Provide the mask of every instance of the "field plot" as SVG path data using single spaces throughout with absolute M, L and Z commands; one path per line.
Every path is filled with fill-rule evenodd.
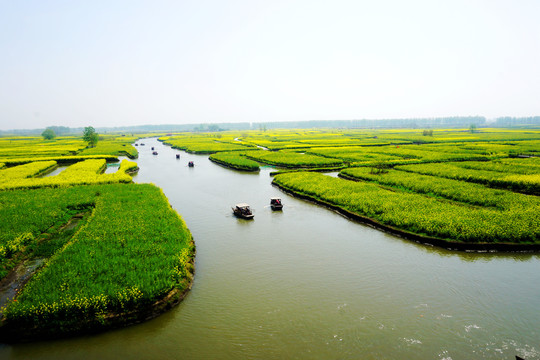
M 246 153 L 247 158 L 268 164 L 283 167 L 295 168 L 316 167 L 336 167 L 344 165 L 341 160 L 322 157 L 315 155 L 300 153 L 289 151 L 255 151 Z
M 0 171 L 0 190 L 17 189 L 25 189 L 45 187 L 54 187 L 95 184 L 124 183 L 128 183 L 133 180 L 127 173 L 136 170 L 137 164 L 128 160 L 123 160 L 117 172 L 110 174 L 102 174 L 106 164 L 105 159 L 94 159 L 79 162 L 72 165 L 58 175 L 44 178 L 38 178 L 34 177 L 52 168 L 56 167 L 56 162 L 52 161 L 30 163 L 25 165 L 21 165 L 9 168 Z
M 0 274 L 3 280 L 16 278 L 19 269 L 29 262 L 39 264 L 37 272 L 24 287 L 13 293 L 1 293 L 1 309 L 2 321 L 0 331 L 4 339 L 30 338 L 56 336 L 81 331 L 85 332 L 137 322 L 159 314 L 182 299 L 192 282 L 194 247 L 190 233 L 182 219 L 170 207 L 162 191 L 153 185 L 133 185 L 130 174 L 138 169 L 136 162 L 123 160 L 115 173 L 103 174 L 107 161 L 117 160 L 118 154 L 136 158 L 138 153 L 131 144 L 138 138 L 125 136 L 102 136 L 96 147 L 89 148 L 80 139 L 62 138 L 46 141 L 39 138 L 0 138 L 0 154 L 2 158 L 0 172 L 0 200 L 0 214 L 4 220 L 0 225 Z M 72 164 L 55 176 L 39 177 L 55 168 L 59 164 Z
M 38 161 L 5 169 L 0 171 L 0 186 L 8 182 L 12 181 L 16 181 L 37 176 L 55 168 L 57 165 L 56 161 Z
M 26 163 L 39 160 L 53 160 L 66 163 L 72 163 L 83 159 L 100 158 L 117 159 L 117 156 L 126 156 L 130 158 L 136 158 L 138 153 L 136 149 L 131 145 L 137 138 L 132 136 L 101 135 L 96 147 L 87 147 L 87 144 L 79 137 L 59 137 L 53 140 L 45 140 L 41 138 L 33 137 L 16 137 L 0 138 L 0 160 L 9 166 Z
M 246 158 L 243 154 L 243 152 L 237 151 L 235 152 L 221 152 L 210 155 L 209 158 L 210 160 L 222 165 L 238 170 L 247 171 L 260 171 L 259 165 L 257 162 Z
M 80 138 L 70 137 L 61 137 L 54 140 L 44 140 L 40 137 L 8 137 L 6 138 L 0 138 L 0 159 L 7 158 L 33 158 L 52 157 L 74 155 L 87 146 Z
M 431 175 L 464 181 L 484 184 L 491 187 L 504 188 L 535 195 L 540 195 L 540 173 L 535 166 L 527 169 L 522 166 L 517 166 L 514 173 L 511 164 L 506 165 L 495 163 L 489 163 L 484 167 L 479 163 L 470 163 L 465 163 L 424 164 L 399 166 L 395 168 L 399 170 Z M 499 171 L 506 168 L 507 172 Z M 524 171 L 528 173 L 523 174 Z
M 357 182 L 333 179 L 315 174 L 283 174 L 275 176 L 274 183 L 289 191 L 355 214 L 396 230 L 441 240 L 451 243 L 502 244 L 540 244 L 539 233 L 540 158 L 534 156 L 540 148 L 540 131 L 506 131 L 487 129 L 472 133 L 464 131 L 425 131 L 431 136 L 425 136 L 414 130 L 391 130 L 367 132 L 351 131 L 342 133 L 356 140 L 375 139 L 382 142 L 379 146 L 354 145 L 334 146 L 338 135 L 320 134 L 321 138 L 329 140 L 329 146 L 321 147 L 322 141 L 316 142 L 317 146 L 302 149 L 306 155 L 342 161 L 345 168 L 341 171 L 340 176 Z M 292 151 L 257 152 L 245 154 L 259 161 L 270 163 L 266 158 L 273 159 Z M 303 141 L 303 134 L 291 132 L 286 140 L 291 144 L 315 142 L 316 135 L 312 133 Z M 291 161 L 289 167 L 298 169 L 302 166 Z
M 376 169 L 365 167 L 343 169 L 339 175 L 348 179 L 369 181 L 401 190 L 409 191 L 420 194 L 425 194 L 430 196 L 439 197 L 463 203 L 468 204 L 486 207 L 491 207 L 508 210 L 512 209 L 519 211 L 528 207 L 540 207 L 540 198 L 501 189 L 493 189 L 480 184 L 421 174 L 390 169 L 385 170 L 380 172 Z
M 102 135 L 100 140 L 95 147 L 86 148 L 79 152 L 80 155 L 105 155 L 122 156 L 126 156 L 132 159 L 136 158 L 138 154 L 137 150 L 131 144 L 137 140 L 137 137 L 129 136 Z
M 540 242 L 540 203 L 535 199 L 529 202 L 522 198 L 516 201 L 517 205 L 508 207 L 501 210 L 495 208 L 481 207 L 395 189 L 388 189 L 372 183 L 347 181 L 315 173 L 290 173 L 277 175 L 274 179 L 274 183 L 292 192 L 338 207 L 388 226 L 412 233 L 443 239 L 452 242 L 477 243 L 501 243 L 534 244 Z M 519 206 L 520 201 L 527 204 L 527 206 Z
M 2 216 L 17 218 L 16 213 L 27 211 L 32 215 L 7 228 L 2 240 L 6 245 L 19 230 L 35 228 L 31 233 L 34 239 L 52 223 L 61 222 L 75 209 L 92 208 L 92 213 L 84 226 L 75 234 L 73 238 L 51 257 L 41 271 L 31 279 L 17 298 L 4 309 L 5 320 L 1 332 L 13 331 L 25 334 L 30 328 L 32 333 L 53 334 L 104 327 L 119 323 L 136 321 L 142 312 L 144 316 L 159 302 L 169 296 L 165 302 L 178 301 L 191 282 L 194 248 L 189 230 L 175 211 L 171 209 L 161 190 L 151 185 L 133 185 L 107 185 L 6 192 L 0 193 Z M 8 205 L 13 196 L 22 201 L 19 207 Z M 112 314 L 123 314 L 122 319 Z
M 222 137 L 224 136 L 206 135 L 190 134 L 188 135 L 182 135 L 162 137 L 159 140 L 166 144 L 171 146 L 176 149 L 183 150 L 187 152 L 201 154 L 211 154 L 224 151 L 244 151 L 250 148 L 254 148 L 255 146 L 234 140 L 233 135 Z

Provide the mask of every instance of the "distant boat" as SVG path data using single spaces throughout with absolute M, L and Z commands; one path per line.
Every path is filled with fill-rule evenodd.
M 157 151 L 153 151 L 152 154 L 154 155 L 158 155 L 158 152 Z
M 245 203 L 240 203 L 235 205 L 232 209 L 235 216 L 245 219 L 253 219 L 254 216 L 251 210 L 249 205 Z
M 142 143 L 139 145 L 143 146 L 146 144 Z
M 280 198 L 276 197 L 270 199 L 270 205 L 273 211 L 274 210 L 282 210 L 283 206 L 283 205 Z
M 151 150 L 154 150 L 154 147 L 152 147 Z
M 180 159 L 180 154 L 176 154 L 176 159 Z
M 194 162 L 193 161 L 189 161 L 188 164 L 189 167 L 194 167 Z
M 135 146 L 139 146 L 138 143 L 135 143 Z

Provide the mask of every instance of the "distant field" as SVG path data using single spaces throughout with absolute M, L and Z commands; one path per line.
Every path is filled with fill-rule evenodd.
M 137 159 L 137 149 L 132 145 L 139 137 L 126 134 L 101 136 L 96 147 L 89 147 L 78 137 L 60 137 L 53 140 L 31 137 L 0 138 L 0 269 L 2 277 L 27 260 L 42 259 L 43 267 L 2 311 L 5 317 L 0 330 L 44 333 L 77 331 L 86 325 L 97 328 L 110 326 L 112 317 L 129 323 L 136 312 L 147 311 L 151 304 L 178 300 L 192 283 L 194 248 L 187 225 L 170 207 L 163 193 L 153 185 L 133 185 L 130 173 L 137 170 L 137 163 L 124 159 L 116 173 L 102 174 L 107 162 L 117 161 L 119 155 Z M 275 184 L 296 195 L 313 200 L 361 220 L 406 236 L 434 239 L 438 245 L 475 244 L 479 250 L 505 245 L 511 250 L 540 249 L 540 131 L 495 129 L 463 130 L 416 130 L 304 129 L 287 130 L 197 133 L 153 134 L 166 144 L 192 153 L 209 154 L 212 161 L 235 170 L 258 171 L 261 165 L 276 167 Z M 44 176 L 59 165 L 69 166 L 56 176 Z M 63 229 L 76 219 L 79 225 L 70 232 Z M 321 173 L 340 170 L 339 179 Z

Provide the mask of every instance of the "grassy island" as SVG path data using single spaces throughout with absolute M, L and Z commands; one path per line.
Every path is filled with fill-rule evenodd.
M 106 161 L 128 151 L 133 159 L 138 154 L 131 151 L 130 138 L 120 137 L 116 140 L 103 141 L 102 145 L 95 148 L 87 148 L 77 139 L 59 139 L 52 141 L 24 138 L 0 139 L 0 155 L 4 156 L 0 170 L 0 217 L 4 220 L 0 224 L 0 276 L 3 285 L 0 300 L 0 337 L 5 341 L 44 339 L 98 331 L 144 321 L 160 314 L 182 300 L 191 285 L 193 277 L 195 249 L 191 234 L 183 220 L 170 206 L 161 189 L 149 184 L 133 184 L 130 174 L 138 170 L 136 162 L 123 160 L 116 172 L 104 174 Z M 59 164 L 71 164 L 57 175 L 42 177 L 48 172 L 55 169 Z
M 18 255 L 20 260 L 49 255 L 40 270 L 26 285 L 17 297 L 3 309 L 4 318 L 0 330 L 3 336 L 41 337 L 56 336 L 68 333 L 85 332 L 142 321 L 155 315 L 179 301 L 190 287 L 193 274 L 194 246 L 191 235 L 184 222 L 170 206 L 161 190 L 152 185 L 119 184 L 84 186 L 55 189 L 43 189 L 0 192 L 2 218 L 16 219 L 15 223 L 2 225 L 1 261 L 5 271 L 12 257 Z M 61 225 L 76 213 L 90 212 L 84 222 L 72 237 L 56 244 L 44 254 L 43 249 L 50 236 L 50 224 Z M 19 229 L 25 229 L 25 239 L 20 241 Z M 13 199 L 17 200 L 18 207 L 6 206 Z
M 236 170 L 245 171 L 255 172 L 260 170 L 259 164 L 255 161 L 248 159 L 239 152 L 220 152 L 210 155 L 209 158 L 210 160 L 223 166 L 231 168 Z
M 436 182 L 426 190 L 415 191 L 417 183 L 408 186 L 398 175 L 398 180 L 391 182 L 394 186 L 382 186 L 378 182 L 352 181 L 310 172 L 297 172 L 276 175 L 273 182 L 281 188 L 294 194 L 329 206 L 355 218 L 405 237 L 424 242 L 457 249 L 479 249 L 536 250 L 540 249 L 540 204 L 538 197 L 501 191 L 499 195 L 487 189 L 459 196 L 459 189 L 455 189 L 455 194 L 446 194 L 444 189 L 449 190 L 451 186 L 438 191 Z M 343 174 L 358 174 L 356 168 Z M 484 202 L 477 194 L 486 194 Z M 365 170 L 361 169 L 359 173 L 363 174 Z

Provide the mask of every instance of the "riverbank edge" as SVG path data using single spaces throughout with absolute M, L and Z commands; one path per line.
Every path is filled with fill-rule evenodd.
M 260 167 L 259 167 L 256 169 L 250 169 L 239 167 L 234 166 L 230 164 L 216 159 L 212 159 L 211 157 L 207 158 L 212 162 L 216 163 L 216 164 L 229 169 L 246 172 L 255 173 L 260 171 Z
M 33 328 L 21 327 L 3 320 L 0 326 L 0 343 L 25 343 L 49 340 L 65 339 L 79 336 L 96 334 L 108 331 L 142 323 L 153 319 L 168 311 L 180 303 L 188 294 L 192 287 L 194 281 L 196 248 L 193 239 L 191 243 L 193 250 L 189 264 L 190 272 L 187 278 L 189 281 L 184 289 L 174 288 L 166 294 L 162 298 L 157 300 L 149 306 L 122 313 L 109 313 L 102 319 L 98 318 L 94 318 L 88 321 L 79 323 L 77 329 L 63 328 L 59 332 L 57 328 L 52 332 L 42 328 Z
M 272 184 L 286 193 L 298 198 L 310 201 L 319 205 L 324 206 L 350 219 L 357 221 L 407 240 L 413 241 L 417 243 L 431 246 L 435 246 L 449 250 L 455 251 L 472 252 L 540 252 L 540 244 L 523 244 L 501 243 L 470 243 L 456 242 L 439 238 L 422 235 L 410 232 L 384 224 L 376 220 L 353 212 L 341 207 L 294 190 L 277 183 L 273 179 Z

